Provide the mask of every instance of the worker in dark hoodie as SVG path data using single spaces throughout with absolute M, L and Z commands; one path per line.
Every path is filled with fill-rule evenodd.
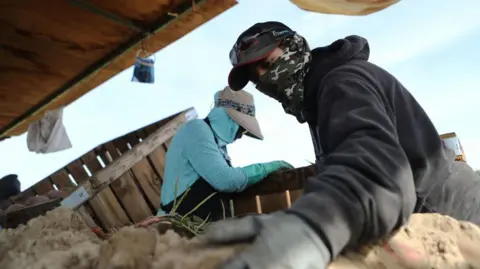
M 306 40 L 288 27 L 278 22 L 257 23 L 240 35 L 230 54 L 230 59 L 233 66 L 229 76 L 229 85 L 234 90 L 241 90 L 249 81 L 254 83 L 259 91 L 280 102 L 286 113 L 295 116 L 300 123 L 307 123 L 310 127 L 316 153 L 317 175 L 305 182 L 303 195 L 287 210 L 267 215 L 257 215 L 212 223 L 205 237 L 212 243 L 226 243 L 253 240 L 252 246 L 224 265 L 222 269 L 263 269 L 267 268 L 298 269 L 326 268 L 328 263 L 347 248 L 355 248 L 384 238 L 405 223 L 412 213 L 436 212 L 480 224 L 480 208 L 479 201 L 480 185 L 473 170 L 465 163 L 455 162 L 455 153 L 445 147 L 429 117 L 409 92 L 393 75 L 368 61 L 370 51 L 367 40 L 358 36 L 350 36 L 338 40 L 327 46 L 310 50 Z

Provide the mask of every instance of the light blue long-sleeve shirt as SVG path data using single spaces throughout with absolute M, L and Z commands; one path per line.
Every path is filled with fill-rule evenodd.
M 225 160 L 228 156 L 225 146 L 233 142 L 239 128 L 238 124 L 233 121 L 224 108 L 216 107 L 211 110 L 208 116 L 212 128 L 210 128 L 204 120 L 199 119 L 191 120 L 180 127 L 171 142 L 166 155 L 166 165 L 161 192 L 161 201 L 164 206 L 173 201 L 175 197 L 175 184 L 177 184 L 177 197 L 185 191 L 197 180 L 201 178 L 205 179 L 211 186 L 220 192 L 239 192 L 245 189 L 248 184 L 248 179 L 246 173 L 240 168 L 230 167 Z M 215 141 L 214 135 L 218 139 L 218 145 Z

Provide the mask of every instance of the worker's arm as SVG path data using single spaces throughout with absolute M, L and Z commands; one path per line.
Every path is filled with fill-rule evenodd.
M 188 139 L 185 139 L 184 154 L 198 174 L 217 190 L 224 192 L 238 192 L 244 190 L 248 183 L 247 175 L 239 168 L 230 167 L 227 163 L 217 144 L 215 142 L 213 134 L 209 126 L 203 120 L 197 120 L 193 122 L 190 122 L 185 133 L 189 134 Z
M 289 212 L 299 216 L 317 231 L 331 252 L 333 258 L 347 246 L 353 247 L 382 238 L 407 221 L 413 210 L 416 200 L 413 176 L 408 160 L 398 140 L 395 121 L 400 119 L 395 119 L 373 86 L 358 78 L 351 76 L 326 84 L 328 86 L 320 90 L 318 98 L 320 141 L 326 154 L 322 170 L 313 178 L 308 179 L 305 185 L 304 195 L 295 202 Z

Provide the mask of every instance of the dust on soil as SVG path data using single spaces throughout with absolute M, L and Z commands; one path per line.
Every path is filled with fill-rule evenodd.
M 0 235 L 0 268 L 11 269 L 19 268 L 34 269 L 202 269 L 213 269 L 243 249 L 245 245 L 222 247 L 205 246 L 199 239 L 186 239 L 171 231 L 161 235 L 153 228 L 142 228 L 126 227 L 121 229 L 105 241 L 98 239 L 84 222 L 79 215 L 65 208 L 57 208 L 43 216 L 33 219 L 26 225 L 15 229 L 1 230 Z M 435 214 L 413 215 L 408 224 L 389 240 L 389 248 L 382 246 L 374 246 L 355 253 L 347 253 L 330 264 L 329 269 L 430 269 L 434 268 L 457 269 L 480 269 L 480 252 L 476 250 L 480 244 L 480 227 L 466 222 L 459 222 L 451 218 Z

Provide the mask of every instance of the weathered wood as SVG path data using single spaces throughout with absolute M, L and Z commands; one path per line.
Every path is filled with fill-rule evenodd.
M 108 230 L 113 228 L 117 228 L 125 225 L 132 224 L 122 207 L 119 203 L 112 190 L 108 186 L 97 194 L 98 200 L 99 201 L 97 205 L 92 204 L 92 207 L 103 224 Z M 92 175 L 102 170 L 102 167 L 98 161 L 95 152 L 89 152 L 82 156 L 81 159 L 89 170 Z M 82 184 L 86 184 L 88 181 Z M 92 178 L 91 176 L 89 180 Z
M 87 212 L 91 217 L 96 224 L 100 227 L 106 231 L 111 228 L 104 225 L 107 221 L 103 217 L 103 212 L 100 210 L 103 210 L 102 202 L 100 197 L 95 197 L 79 208 L 83 212 Z M 83 164 L 79 158 L 66 166 L 67 171 L 71 174 L 74 180 L 78 184 L 82 184 L 80 183 L 86 182 L 89 176 L 85 169 L 84 170 Z M 89 221 L 88 219 L 84 221 Z
M 68 188 L 72 188 L 76 187 L 70 179 L 66 170 L 62 168 L 50 176 L 50 177 L 52 181 L 59 189 Z
M 79 190 L 85 190 L 89 197 L 83 197 L 80 199 L 73 198 L 79 193 L 75 192 L 65 199 L 63 205 L 76 208 L 84 203 L 93 197 L 102 190 L 106 188 L 114 181 L 130 169 L 143 158 L 148 155 L 169 138 L 173 136 L 179 127 L 184 123 L 190 119 L 189 116 L 194 109 L 190 108 L 176 116 L 174 119 L 167 123 L 147 138 L 140 144 L 135 145 L 131 150 L 123 155 L 103 169 L 94 174 L 89 180 L 81 185 Z
M 14 1 L 0 8 L 0 20 L 4 22 L 0 26 L 1 39 L 3 47 L 0 91 L 2 95 L 0 99 L 0 136 L 18 135 L 26 131 L 30 123 L 40 118 L 47 111 L 67 105 L 122 71 L 132 66 L 137 53 L 144 44 L 152 53 L 162 49 L 222 12 L 236 4 L 236 0 L 206 0 L 196 5 L 195 9 L 174 18 L 168 15 L 181 3 L 191 6 L 192 0 L 179 0 L 125 1 L 121 4 L 112 0 L 95 0 L 95 4 L 99 4 L 104 8 L 116 14 L 120 14 L 149 29 L 153 20 L 173 19 L 170 23 L 146 39 L 143 43 L 139 42 L 133 47 L 103 66 L 97 65 L 100 70 L 96 70 L 94 65 L 111 53 L 122 44 L 141 33 L 134 31 L 123 25 L 63 0 L 53 0 L 46 6 L 43 1 Z M 82 81 L 69 88 L 61 94 L 59 89 L 74 77 L 84 77 Z M 23 115 L 28 117 L 3 133 L 4 127 Z M 57 98 L 50 100 L 48 95 L 56 93 Z M 32 108 L 33 114 L 25 113 Z M 36 106 L 43 101 L 45 105 Z
M 234 200 L 235 216 L 240 216 L 251 213 L 261 213 L 261 209 L 257 207 L 257 202 L 255 198 L 255 196 L 251 197 L 240 197 Z
M 264 195 L 260 196 L 260 201 L 261 205 L 262 213 L 266 214 L 280 210 L 287 208 L 288 208 L 289 201 L 287 201 L 287 197 L 284 190 L 284 192 L 272 194 Z
M 87 210 L 85 207 L 81 207 L 77 210 L 84 220 L 87 225 L 91 228 L 99 227 L 98 226 L 98 225 L 93 219 L 91 215 Z
M 186 114 L 188 114 L 191 109 L 190 109 L 182 113 L 174 119 L 163 126 L 147 138 L 141 143 L 132 148 L 129 152 L 113 162 L 104 169 L 100 171 L 89 180 L 95 188 L 101 188 L 108 185 L 115 180 L 134 165 L 175 134 L 178 128 L 187 121 Z
M 29 198 L 33 197 L 37 195 L 35 188 L 35 186 L 32 186 L 30 187 L 19 194 L 15 196 L 8 199 L 9 200 L 12 202 L 16 203 L 20 203 L 23 204 Z M 0 205 L 0 209 L 7 209 L 2 207 L 5 207 L 1 205 Z M 5 202 L 7 203 L 4 204 L 8 204 L 7 207 L 12 203 Z
M 49 211 L 60 205 L 61 198 L 56 199 L 45 202 L 29 206 L 10 212 L 5 215 L 5 221 L 4 228 L 15 228 L 21 224 L 26 224 L 29 220 L 37 217 L 44 214 Z
M 139 222 L 143 220 L 152 215 L 152 211 L 149 206 L 146 202 L 138 188 L 134 178 L 129 170 L 128 170 L 110 185 L 113 190 L 121 203 L 125 209 L 128 215 L 132 220 L 135 223 Z M 117 149 L 112 142 L 104 144 L 105 149 L 102 153 L 102 157 L 106 165 L 108 165 L 113 162 L 113 156 L 118 155 Z M 125 143 L 122 144 L 125 146 L 118 150 L 123 154 L 122 149 L 125 153 L 129 151 Z M 108 152 L 106 149 L 108 144 L 110 149 Z M 111 154 L 110 151 L 114 151 Z
M 78 159 L 77 159 L 68 164 L 65 168 L 72 176 L 77 185 L 82 183 L 86 181 L 89 177 L 86 171 L 83 166 L 83 163 Z
M 273 173 L 259 183 L 248 188 L 242 193 L 235 194 L 236 197 L 253 197 L 257 195 L 266 195 L 273 194 L 282 193 L 288 190 L 297 190 L 303 188 L 303 181 L 307 178 L 315 175 L 316 170 L 315 165 L 308 166 L 299 168 L 292 170 L 277 172 Z
M 146 156 L 132 167 L 131 171 L 138 185 L 152 209 L 154 213 L 157 211 L 160 204 L 160 195 L 161 181 L 149 162 L 148 157 Z M 140 143 L 139 137 L 134 133 L 133 133 L 125 137 L 126 141 L 131 145 L 135 146 L 136 144 Z
M 303 194 L 303 190 L 291 190 L 290 192 L 289 190 L 290 196 L 290 198 L 291 204 L 295 203 L 296 200 Z
M 164 148 L 160 146 L 155 149 L 152 153 L 147 156 L 148 161 L 156 172 L 155 185 L 161 185 L 163 181 L 164 171 L 165 173 L 166 157 L 166 153 Z M 145 139 L 148 135 L 143 131 L 137 131 L 138 135 L 141 139 Z
M 171 138 L 164 143 L 164 144 L 167 149 L 168 149 L 172 140 L 172 138 Z
M 48 177 L 38 182 L 34 185 L 34 188 L 36 192 L 38 195 L 42 195 L 45 194 L 51 190 L 54 190 L 53 183 L 52 183 L 50 178 Z

